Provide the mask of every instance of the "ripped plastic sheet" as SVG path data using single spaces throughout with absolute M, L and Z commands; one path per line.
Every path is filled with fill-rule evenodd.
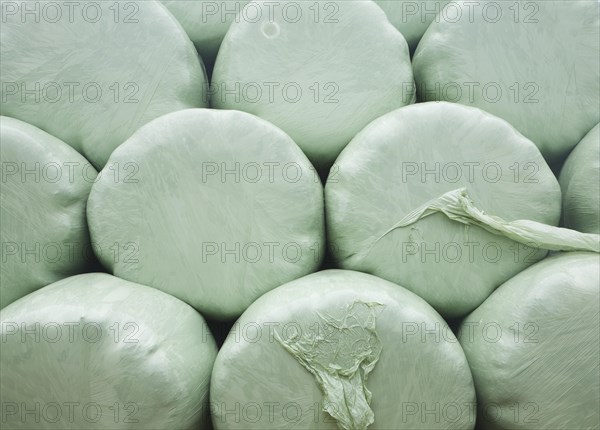
M 374 414 L 370 407 L 372 395 L 366 386 L 367 378 L 379 359 L 382 347 L 376 329 L 376 315 L 383 305 L 378 303 L 366 303 L 357 301 L 350 305 L 338 316 L 318 314 L 323 323 L 324 333 L 316 333 L 309 331 L 307 335 L 285 340 L 279 332 L 275 332 L 277 340 L 303 366 L 314 375 L 324 394 L 324 410 L 337 420 L 340 429 L 349 430 L 364 430 L 374 422 Z
M 217 430 L 366 429 L 396 429 L 401 422 L 405 428 L 429 430 L 472 429 L 476 420 L 475 397 L 470 370 L 459 343 L 447 324 L 435 310 L 422 299 L 400 286 L 365 273 L 342 270 L 324 270 L 290 282 L 266 293 L 254 302 L 234 324 L 219 353 L 213 369 L 211 384 L 212 421 Z M 446 417 L 435 414 L 422 415 L 423 411 L 454 402 L 462 406 L 459 414 Z
M 506 220 L 528 220 L 551 226 L 557 226 L 560 220 L 561 196 L 559 183 L 536 146 L 505 121 L 482 110 L 454 103 L 430 102 L 406 106 L 377 119 L 359 133 L 336 160 L 336 169 L 332 170 L 325 189 L 328 238 L 335 261 L 343 268 L 367 272 L 401 285 L 416 293 L 447 317 L 459 317 L 473 310 L 498 286 L 547 254 L 545 249 L 535 248 L 482 228 L 457 222 L 441 214 L 414 219 L 409 228 L 391 228 L 407 215 L 451 191 L 465 187 L 477 207 Z M 447 203 L 450 211 L 459 202 Z
M 449 192 L 425 204 L 408 214 L 375 241 L 375 243 L 390 232 L 398 228 L 407 227 L 428 216 L 441 212 L 450 219 L 464 224 L 476 226 L 497 235 L 501 235 L 531 247 L 555 251 L 587 251 L 600 252 L 600 235 L 583 233 L 573 230 L 552 226 L 529 220 L 518 220 L 509 222 L 499 217 L 485 213 L 476 207 L 467 192 L 466 188 L 461 188 Z

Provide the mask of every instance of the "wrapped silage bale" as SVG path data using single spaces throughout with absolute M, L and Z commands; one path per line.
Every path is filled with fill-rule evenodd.
M 211 106 L 221 109 L 235 109 L 252 113 L 275 124 L 292 137 L 319 170 L 326 173 L 338 154 L 354 135 L 372 120 L 383 114 L 412 102 L 414 98 L 414 87 L 408 47 L 404 38 L 389 22 L 384 12 L 371 1 L 352 1 L 278 2 L 252 1 L 243 8 L 240 19 L 232 24 L 222 43 L 213 73 L 211 88 Z
M 2 254 L 0 277 L 0 308 L 37 289 L 68 276 L 83 272 L 93 257 L 86 221 L 86 202 L 97 172 L 87 160 L 64 142 L 27 123 L 8 117 L 0 116 L 0 139 L 1 143 L 0 160 L 1 181 L 0 188 L 0 231 Z
M 59 138 L 80 152 L 98 168 L 103 167 L 112 151 L 142 125 L 163 114 L 181 109 L 207 106 L 205 73 L 193 45 L 177 21 L 159 1 L 84 1 L 80 2 L 4 1 L 0 2 L 2 13 L 1 40 L 0 44 L 2 85 L 1 113 L 30 123 Z
M 568 153 L 600 119 L 600 4 L 598 0 L 508 1 L 454 1 L 447 4 L 425 33 L 414 56 L 413 62 L 418 98 L 425 101 L 440 100 L 462 103 L 483 109 L 506 120 L 525 136 L 534 142 L 551 165 L 559 167 Z
M 430 24 L 436 20 L 441 12 L 444 5 L 451 0 L 422 0 L 418 1 L 412 0 L 374 0 L 386 13 L 389 20 L 403 35 L 407 41 L 411 52 L 414 52 L 420 40 Z
M 598 251 L 600 237 L 557 228 L 561 209 L 561 194 L 558 182 L 535 145 L 503 120 L 476 108 L 444 102 L 430 102 L 404 107 L 375 120 L 355 137 L 338 158 L 328 178 L 325 190 L 328 236 L 333 258 L 338 267 L 370 273 L 396 283 L 416 293 L 446 317 L 461 316 L 476 308 L 496 287 L 546 255 L 546 250 L 577 249 Z
M 484 429 L 596 429 L 600 422 L 600 368 L 599 309 L 600 262 L 597 254 L 574 252 L 555 255 L 540 262 L 522 272 L 501 286 L 481 306 L 465 319 L 459 331 L 459 339 L 464 349 L 474 377 L 478 400 L 478 421 Z
M 563 196 L 563 224 L 568 227 L 582 232 L 600 234 L 600 124 L 594 127 L 575 148 L 568 157 L 561 171 L 559 179 Z
M 230 25 L 238 19 L 242 8 L 250 0 L 223 0 L 219 1 L 209 0 L 160 0 L 180 23 L 195 46 L 207 69 L 212 69 L 221 43 Z
M 268 290 L 317 270 L 322 259 L 324 240 L 323 187 L 310 162 L 289 136 L 267 121 L 243 112 L 201 109 L 191 109 L 168 114 L 144 126 L 112 154 L 109 165 L 132 165 L 131 176 L 118 181 L 106 170 L 92 188 L 87 209 L 91 235 L 99 250 L 117 246 L 118 255 L 102 253 L 98 258 L 114 275 L 160 289 L 179 298 L 213 319 L 236 318 L 256 299 Z
M 475 394 L 469 368 L 457 339 L 441 317 L 423 300 L 403 288 L 373 276 L 353 271 L 327 270 L 293 281 L 267 293 L 250 306 L 233 327 L 216 359 L 211 382 L 211 409 L 213 425 L 217 429 L 339 429 L 353 430 L 378 429 L 472 429 L 475 424 Z
M 2 337 L 0 394 L 2 398 L 3 429 L 191 429 L 206 428 L 208 421 L 208 390 L 212 366 L 217 352 L 214 340 L 201 316 L 187 304 L 157 290 L 122 280 L 107 274 L 95 273 L 68 278 L 34 292 L 0 311 L 0 333 Z

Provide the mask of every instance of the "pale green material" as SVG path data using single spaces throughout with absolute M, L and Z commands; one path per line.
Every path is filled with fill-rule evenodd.
M 407 42 L 412 53 L 415 50 L 421 38 L 427 29 L 429 25 L 437 19 L 443 7 L 443 6 L 451 0 L 374 0 L 386 13 L 389 20 L 403 35 Z
M 93 187 L 88 203 L 88 213 L 91 236 L 101 249 L 118 246 L 118 256 L 107 252 L 97 257 L 116 276 L 160 289 L 181 299 L 211 318 L 226 319 L 237 317 L 258 297 L 281 284 L 317 270 L 323 255 L 324 239 L 323 188 L 308 159 L 287 135 L 268 122 L 244 112 L 201 109 L 191 109 L 168 114 L 144 126 L 112 154 L 109 165 L 129 166 L 130 177 L 115 181 L 108 167 Z
M 52 2 L 29 1 L 25 2 L 2 1 L 2 22 L 0 36 L 2 88 L 1 113 L 30 123 L 59 138 L 80 152 L 98 168 L 102 168 L 113 150 L 142 125 L 163 114 L 181 109 L 208 106 L 205 73 L 193 45 L 177 21 L 159 1 Z M 33 12 L 24 15 L 25 10 L 35 11 L 37 7 L 38 16 Z
M 162 292 L 105 274 L 95 273 L 67 278 L 35 292 L 3 309 L 0 313 L 2 343 L 0 366 L 2 376 L 0 387 L 3 409 L 2 429 L 190 429 L 207 428 L 209 383 L 213 363 L 217 353 L 216 344 L 202 317 L 188 305 Z
M 568 227 L 582 232 L 600 234 L 600 125 L 595 126 L 574 149 L 567 159 L 561 171 L 559 179 L 563 195 L 563 224 Z
M 472 429 L 475 424 L 475 394 L 469 368 L 459 344 L 444 320 L 424 301 L 402 287 L 364 273 L 339 270 L 327 270 L 306 276 L 268 292 L 252 304 L 234 325 L 218 355 L 211 380 L 212 421 L 216 429 L 349 429 Z M 459 410 L 447 409 L 449 404 L 459 405 Z M 438 407 L 439 413 L 424 414 Z
M 214 64 L 220 45 L 231 23 L 238 19 L 243 19 L 243 17 L 236 18 L 243 7 L 250 0 L 222 0 L 218 1 L 210 0 L 160 0 L 164 4 L 180 23 L 194 44 L 204 63 L 208 67 Z
M 556 227 L 529 220 L 519 220 L 508 222 L 498 217 L 483 212 L 477 208 L 469 197 L 465 187 L 447 193 L 427 203 L 407 215 L 389 230 L 384 235 L 398 228 L 407 227 L 426 217 L 440 212 L 445 214 L 448 218 L 466 225 L 471 225 L 479 227 L 494 234 L 504 236 L 522 244 L 532 247 L 555 251 L 587 251 L 600 252 L 600 234 L 587 234 L 564 228 Z
M 600 260 L 596 253 L 562 253 L 546 259 L 529 268 L 502 285 L 475 311 L 462 324 L 459 335 L 474 377 L 477 394 L 481 428 L 493 430 L 508 429 L 596 429 L 600 420 L 600 365 L 599 310 Z
M 431 24 L 421 41 L 413 59 L 413 64 L 419 99 L 424 101 L 441 100 L 456 102 L 481 108 L 506 120 L 537 145 L 548 162 L 559 166 L 569 152 L 600 119 L 600 4 L 597 0 L 484 1 L 479 2 L 459 1 L 447 3 L 441 14 L 443 18 Z
M 242 19 L 232 24 L 221 46 L 213 74 L 211 105 L 217 108 L 236 109 L 252 113 L 275 124 L 291 136 L 320 171 L 326 171 L 346 144 L 368 123 L 381 115 L 412 102 L 414 94 L 412 72 L 407 44 L 403 36 L 389 23 L 384 12 L 371 1 L 323 1 L 310 2 L 284 2 L 275 7 L 270 20 L 268 1 L 254 1 L 247 4 L 242 13 L 250 17 L 262 10 L 259 20 Z
M 97 173 L 93 166 L 77 152 L 60 140 L 27 123 L 8 117 L 0 117 L 0 162 L 1 166 L 0 201 L 0 231 L 2 254 L 0 277 L 0 308 L 37 289 L 68 276 L 79 273 L 85 269 L 86 263 L 93 261 L 86 221 L 85 210 L 87 198 Z
M 457 104 L 430 102 L 401 108 L 374 121 L 356 136 L 339 157 L 329 176 L 325 190 L 328 237 L 334 261 L 343 268 L 367 272 L 401 285 L 419 295 L 446 317 L 462 316 L 478 306 L 498 286 L 522 270 L 545 256 L 546 251 L 524 245 L 497 233 L 497 227 L 507 230 L 493 218 L 482 217 L 481 211 L 511 223 L 516 220 L 527 220 L 552 226 L 559 225 L 561 197 L 558 183 L 536 146 L 503 120 L 478 109 Z M 440 213 L 421 217 L 434 200 L 449 213 L 460 211 L 459 218 L 464 222 L 467 208 L 470 219 L 477 217 L 495 225 L 493 229 L 457 222 Z M 459 206 L 460 188 L 465 189 L 477 210 Z M 408 228 L 393 228 L 408 219 L 412 222 Z
M 317 322 L 329 328 L 328 336 L 320 336 L 315 333 L 306 334 L 292 339 L 284 339 L 279 332 L 275 330 L 275 337 L 306 369 L 314 375 L 324 394 L 324 410 L 337 420 L 341 429 L 348 430 L 365 430 L 374 420 L 374 414 L 370 407 L 372 395 L 366 386 L 367 379 L 380 357 L 381 347 L 376 328 L 376 317 L 381 304 L 373 303 L 353 302 L 336 315 L 319 315 L 322 320 Z

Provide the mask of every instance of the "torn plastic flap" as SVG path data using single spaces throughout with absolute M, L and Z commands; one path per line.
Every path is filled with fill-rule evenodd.
M 356 301 L 340 312 L 339 316 L 317 313 L 323 324 L 312 325 L 310 330 L 285 339 L 277 330 L 274 335 L 281 345 L 304 367 L 314 375 L 324 395 L 324 410 L 336 420 L 339 428 L 346 430 L 364 430 L 376 420 L 370 405 L 372 395 L 366 386 L 368 376 L 379 359 L 382 347 L 376 331 L 376 317 L 383 305 L 379 303 L 368 303 Z
M 465 188 L 460 188 L 446 193 L 426 203 L 408 214 L 377 239 L 374 244 L 390 232 L 398 228 L 406 227 L 415 223 L 421 219 L 439 212 L 443 213 L 450 219 L 468 225 L 474 225 L 494 234 L 504 236 L 519 243 L 536 248 L 544 249 L 552 251 L 585 251 L 600 252 L 600 235 L 579 232 L 574 230 L 552 226 L 529 220 L 518 220 L 509 222 L 499 217 L 485 213 L 477 208 L 469 196 Z

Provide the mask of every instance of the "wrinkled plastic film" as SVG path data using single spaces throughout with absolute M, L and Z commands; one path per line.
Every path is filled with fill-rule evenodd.
M 490 233 L 506 237 L 517 242 L 529 246 L 554 251 L 587 251 L 600 252 L 600 235 L 579 232 L 574 230 L 552 226 L 537 222 L 528 220 L 507 221 L 497 216 L 488 214 L 476 207 L 467 192 L 466 188 L 459 188 L 446 193 L 426 203 L 408 214 L 376 240 L 375 243 L 395 229 L 409 226 L 424 218 L 437 213 L 443 213 L 450 219 L 468 225 L 472 225 L 482 228 Z
M 336 419 L 339 428 L 345 430 L 364 430 L 375 421 L 374 413 L 370 407 L 372 395 L 366 386 L 368 375 L 374 368 L 379 358 L 382 348 L 376 329 L 376 315 L 383 305 L 378 303 L 366 303 L 357 301 L 347 307 L 342 316 L 318 315 L 323 323 L 323 329 L 300 336 L 284 339 L 280 333 L 275 332 L 276 339 L 301 365 L 314 375 L 324 395 L 324 405 L 323 410 Z

